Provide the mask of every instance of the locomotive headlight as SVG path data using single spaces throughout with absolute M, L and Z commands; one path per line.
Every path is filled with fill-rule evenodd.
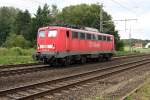
M 39 48 L 46 48 L 51 49 L 55 49 L 55 46 L 53 45 L 40 45 Z
M 45 48 L 45 45 L 40 45 L 40 48 Z
M 47 45 L 47 48 L 51 49 L 55 49 L 55 46 L 53 45 Z

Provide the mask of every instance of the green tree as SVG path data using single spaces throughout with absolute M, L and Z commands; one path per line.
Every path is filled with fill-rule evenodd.
M 59 13 L 58 18 L 61 20 L 58 22 L 68 23 L 72 24 L 85 26 L 92 27 L 98 29 L 99 29 L 100 25 L 99 23 L 100 21 L 100 10 L 104 11 L 103 12 L 103 19 L 102 19 L 104 22 L 104 26 L 103 24 L 104 29 L 104 33 L 106 33 L 113 32 L 115 27 L 113 22 L 111 23 L 110 23 L 112 19 L 110 15 L 99 6 L 100 5 L 94 4 L 89 5 L 87 4 L 81 4 L 79 5 L 71 6 L 63 8 L 62 12 Z M 109 23 L 107 22 L 108 20 L 109 22 Z
M 52 5 L 51 7 L 52 7 L 50 11 L 51 19 L 51 23 L 53 24 L 57 24 L 59 22 L 58 15 L 60 13 L 59 10 L 56 5 Z
M 119 49 L 119 51 L 123 51 L 124 49 L 124 45 L 125 47 L 124 41 L 120 40 L 120 35 L 119 37 L 118 31 L 116 31 L 111 35 L 114 35 L 115 48 L 118 52 Z
M 14 24 L 14 30 L 13 28 L 14 32 L 13 30 L 14 33 L 19 33 L 16 35 L 23 35 L 25 39 L 28 39 L 29 41 L 29 37 L 31 33 L 30 32 L 31 20 L 31 16 L 29 12 L 27 11 L 29 10 L 25 10 L 23 13 L 23 11 L 19 11 L 19 12 L 16 17 Z
M 9 34 L 9 31 L 10 33 L 13 26 L 13 24 L 15 20 L 15 18 L 19 10 L 12 7 L 1 7 L 0 10 L 0 46 L 4 43 L 6 39 Z
M 5 47 L 10 48 L 15 47 L 28 48 L 30 45 L 29 41 L 26 40 L 22 35 L 10 34 L 9 38 L 8 36 L 7 39 L 4 44 Z
M 56 5 L 52 5 L 51 11 L 50 11 L 52 16 L 55 17 L 58 15 L 59 11 Z
M 32 35 L 31 33 L 30 38 L 32 41 L 34 45 L 35 42 L 33 41 L 35 41 L 38 29 L 38 28 L 46 26 L 50 24 L 52 20 L 51 19 L 50 10 L 48 5 L 46 3 L 42 9 L 39 5 L 37 12 L 38 13 L 36 13 L 34 18 L 32 18 L 31 31 Z

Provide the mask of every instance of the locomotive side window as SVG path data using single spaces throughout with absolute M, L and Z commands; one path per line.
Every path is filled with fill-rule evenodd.
M 102 40 L 102 36 L 100 35 L 98 35 L 98 40 Z
M 111 41 L 110 37 L 107 37 L 107 41 Z
M 93 33 L 92 35 L 92 39 L 95 40 L 96 40 L 96 37 Z
M 103 40 L 106 41 L 106 36 L 103 36 Z
M 86 34 L 86 38 L 87 40 L 91 40 L 91 34 Z
M 68 39 L 69 37 L 69 31 L 66 31 L 66 35 Z
M 96 39 L 97 41 L 98 39 L 98 35 L 95 35 Z
M 39 37 L 45 37 L 45 31 L 40 31 L 38 34 Z
M 76 32 L 72 32 L 72 37 L 73 39 L 77 39 L 78 37 L 78 33 Z
M 85 40 L 85 33 L 80 33 L 80 39 Z
M 48 33 L 48 37 L 56 37 L 57 33 L 57 31 L 55 30 L 49 30 Z

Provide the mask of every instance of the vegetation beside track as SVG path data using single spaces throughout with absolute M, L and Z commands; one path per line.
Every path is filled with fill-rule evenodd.
M 147 48 L 132 48 L 132 51 L 130 53 L 129 47 L 126 47 L 125 46 L 124 51 L 118 51 L 114 54 L 117 56 L 129 55 L 133 54 L 146 53 L 150 53 L 150 48 L 146 49 Z
M 115 56 L 121 56 L 128 55 L 139 54 L 139 52 L 135 52 L 123 51 L 117 51 L 115 54 Z
M 124 100 L 150 100 L 150 82 L 146 84 L 139 89 L 135 92 L 133 93 Z M 143 48 L 133 48 L 132 50 L 133 52 L 142 53 L 150 53 L 150 48 L 147 49 Z M 130 50 L 126 47 L 125 50 L 128 51 Z
M 27 63 L 31 63 L 36 62 L 32 59 L 32 55 L 35 51 L 35 49 L 22 49 L 18 47 L 15 47 L 11 48 L 7 49 L 9 48 L 0 48 L 0 65 L 7 64 L 16 64 Z
M 150 48 L 132 48 L 132 50 L 131 48 L 132 52 L 143 53 L 150 53 Z M 130 52 L 129 47 L 125 46 L 127 47 L 124 47 L 124 51 L 129 52 L 129 50 Z
M 150 53 L 150 48 L 146 49 L 147 48 L 134 48 L 133 51 L 145 53 Z
M 146 84 L 139 89 L 135 92 L 126 98 L 125 100 L 150 100 L 150 82 Z

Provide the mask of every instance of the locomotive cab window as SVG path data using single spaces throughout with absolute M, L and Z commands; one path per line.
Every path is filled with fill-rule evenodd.
M 111 41 L 110 37 L 107 37 L 107 41 Z
M 40 31 L 38 34 L 39 37 L 45 37 L 45 31 Z
M 103 36 L 103 40 L 106 41 L 106 36 Z
M 91 34 L 86 34 L 86 38 L 87 40 L 91 40 Z
M 66 35 L 68 39 L 69 37 L 69 31 L 66 31 Z
M 57 31 L 55 30 L 49 30 L 48 33 L 48 37 L 56 37 L 57 35 Z
M 78 33 L 76 32 L 72 32 L 72 38 L 74 39 L 78 39 Z
M 92 36 L 92 40 L 96 40 L 96 37 L 93 33 Z
M 98 35 L 98 40 L 102 40 L 102 36 L 100 35 Z
M 80 33 L 80 39 L 85 40 L 85 33 Z

